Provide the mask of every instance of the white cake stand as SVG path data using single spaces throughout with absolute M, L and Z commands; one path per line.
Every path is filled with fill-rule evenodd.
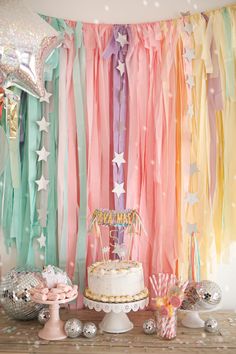
M 201 319 L 199 314 L 203 313 L 207 313 L 215 311 L 220 308 L 217 307 L 217 308 L 201 310 L 186 310 L 180 309 L 179 311 L 184 314 L 185 314 L 181 322 L 183 325 L 184 326 L 190 328 L 203 328 L 205 324 L 205 321 Z
M 110 333 L 122 333 L 126 332 L 130 330 L 134 327 L 132 322 L 129 319 L 127 315 L 130 311 L 138 311 L 139 309 L 143 309 L 148 305 L 149 299 L 148 297 L 144 299 L 137 301 L 122 303 L 107 303 L 95 301 L 89 299 L 84 296 L 84 305 L 90 309 L 94 309 L 98 312 L 103 311 L 106 313 L 102 321 L 100 322 L 99 327 L 101 330 Z
M 47 340 L 59 340 L 67 338 L 67 336 L 64 330 L 64 321 L 61 320 L 59 314 L 60 304 L 63 304 L 68 303 L 76 299 L 78 295 L 78 292 L 76 295 L 71 298 L 62 300 L 54 301 L 44 301 L 36 299 L 32 296 L 32 300 L 33 302 L 42 304 L 49 305 L 50 319 L 45 323 L 44 327 L 38 332 L 39 339 L 40 338 Z

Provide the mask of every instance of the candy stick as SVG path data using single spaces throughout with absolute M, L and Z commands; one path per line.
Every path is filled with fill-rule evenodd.
M 154 274 L 153 277 L 153 281 L 155 285 L 157 293 L 157 296 L 159 296 L 159 292 L 158 285 L 156 280 L 156 276 Z
M 150 282 L 152 285 L 153 291 L 154 289 L 155 296 L 157 296 L 157 289 L 151 276 L 149 277 L 150 281 Z

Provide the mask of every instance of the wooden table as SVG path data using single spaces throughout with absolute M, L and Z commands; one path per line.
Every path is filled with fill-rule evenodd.
M 67 354 L 75 353 L 79 354 L 84 353 L 99 354 L 114 353 L 118 354 L 163 353 L 179 354 L 182 353 L 201 353 L 199 354 L 219 353 L 236 354 L 236 312 L 221 312 L 211 313 L 210 315 L 218 320 L 222 335 L 205 333 L 203 329 L 192 329 L 184 328 L 179 322 L 178 326 L 177 339 L 170 341 L 162 340 L 158 339 L 156 335 L 148 336 L 143 333 L 142 326 L 144 320 L 153 317 L 152 311 L 141 311 L 137 313 L 129 313 L 130 319 L 135 323 L 135 328 L 131 331 L 124 334 L 115 334 L 99 333 L 94 339 L 88 339 L 81 337 L 74 339 L 68 339 L 50 342 L 38 339 L 37 333 L 41 326 L 36 320 L 26 322 L 10 320 L 1 309 L 0 324 L 0 353 L 10 354 L 26 353 Z M 65 320 L 69 318 L 76 317 L 83 321 L 91 321 L 98 324 L 104 314 L 90 310 L 70 311 L 64 308 L 61 312 L 61 318 Z M 206 313 L 202 319 L 209 317 Z

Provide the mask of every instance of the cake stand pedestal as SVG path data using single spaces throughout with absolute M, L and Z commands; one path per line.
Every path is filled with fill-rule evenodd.
M 149 299 L 148 297 L 144 299 L 137 301 L 122 303 L 107 303 L 95 301 L 89 299 L 84 296 L 84 305 L 90 309 L 94 309 L 99 312 L 104 310 L 105 315 L 102 321 L 100 322 L 99 327 L 102 331 L 110 333 L 122 333 L 126 332 L 130 330 L 134 327 L 133 324 L 129 319 L 127 315 L 130 311 L 138 311 L 139 309 L 143 309 L 148 305 Z
M 216 308 L 212 308 L 214 309 L 198 310 L 179 310 L 180 312 L 184 314 L 184 316 L 181 322 L 183 325 L 184 326 L 188 328 L 203 328 L 205 324 L 205 321 L 201 319 L 199 314 L 204 313 L 213 312 L 211 311 L 216 311 Z
M 41 338 L 47 340 L 59 340 L 67 338 L 67 336 L 64 330 L 64 321 L 61 320 L 59 314 L 60 304 L 63 304 L 68 303 L 76 299 L 78 295 L 77 293 L 74 297 L 68 299 L 55 301 L 43 301 L 36 299 L 32 296 L 32 300 L 36 303 L 45 304 L 49 305 L 50 317 L 48 321 L 46 322 L 44 326 L 38 333 L 39 338 Z

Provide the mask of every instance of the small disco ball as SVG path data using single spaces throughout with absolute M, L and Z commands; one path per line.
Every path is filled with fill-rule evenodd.
M 153 319 L 147 319 L 149 320 L 145 320 L 143 324 L 143 329 L 144 333 L 150 335 L 156 333 L 157 328 L 156 327 L 156 321 Z
M 87 338 L 92 338 L 96 336 L 97 332 L 97 328 L 95 324 L 91 322 L 88 322 L 84 324 L 83 331 L 83 335 Z
M 73 318 L 68 320 L 67 320 L 64 326 L 64 331 L 65 329 L 66 335 L 70 338 L 75 338 L 81 335 L 83 331 L 83 325 L 81 321 L 75 318 Z
M 218 323 L 214 318 L 210 318 L 206 320 L 204 325 L 205 331 L 210 333 L 214 333 L 218 332 Z
M 44 325 L 50 318 L 50 313 L 49 309 L 45 307 L 46 308 L 43 308 L 39 311 L 38 316 L 38 320 L 40 324 Z
M 43 280 L 41 275 L 41 271 L 35 268 L 29 267 L 17 267 L 19 268 L 14 268 L 7 273 L 2 282 L 0 286 L 0 298 L 2 306 L 6 313 L 11 317 L 15 319 L 24 320 L 28 320 L 33 319 L 37 317 L 39 312 L 45 305 L 37 304 L 31 300 L 30 290 L 31 288 L 43 283 Z
M 207 280 L 204 280 L 196 284 L 196 289 L 199 299 L 197 302 L 197 307 L 200 309 L 211 309 L 217 306 L 220 302 L 222 298 L 222 293 L 220 287 L 215 282 Z

